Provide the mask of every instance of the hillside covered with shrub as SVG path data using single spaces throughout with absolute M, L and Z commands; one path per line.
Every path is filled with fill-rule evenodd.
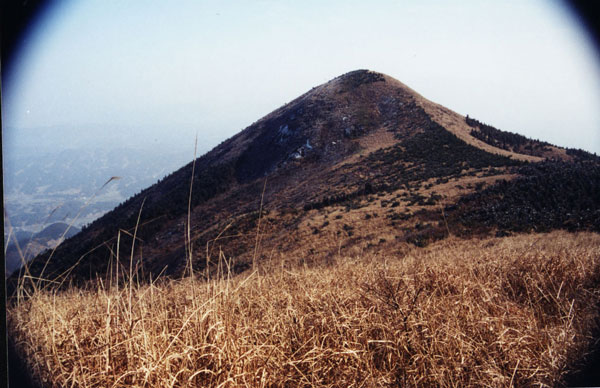
M 37 380 L 45 386 L 353 386 L 561 386 L 584 364 L 598 329 L 600 292 L 600 159 L 582 150 L 569 150 L 498 129 L 432 103 L 392 77 L 360 69 L 316 87 L 264 117 L 209 152 L 128 199 L 53 250 L 46 251 L 8 279 L 10 327 L 18 351 Z

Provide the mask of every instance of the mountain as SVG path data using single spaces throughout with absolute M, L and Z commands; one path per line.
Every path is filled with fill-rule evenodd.
M 6 215 L 10 222 L 5 233 L 38 232 L 50 223 L 57 222 L 67 222 L 79 227 L 91 222 L 123 201 L 172 171 L 188 160 L 180 151 L 148 146 L 145 150 L 124 147 L 108 148 L 96 144 L 90 148 L 42 150 L 15 144 L 6 146 L 4 165 L 4 199 Z M 118 176 L 122 178 L 99 190 L 110 176 Z
M 73 236 L 78 233 L 80 229 L 62 222 L 57 222 L 49 225 L 39 232 L 35 233 L 18 232 L 10 238 L 6 245 L 5 258 L 5 266 L 7 276 L 21 267 L 23 260 L 27 261 L 44 251 L 49 249 L 53 249 L 59 245 L 65 240 Z
M 384 253 L 402 251 L 408 244 L 422 246 L 451 234 L 473 235 L 494 233 L 499 236 L 518 231 L 562 229 L 600 229 L 600 163 L 598 157 L 580 150 L 569 150 L 498 129 L 470 117 L 463 116 L 426 99 L 402 83 L 386 75 L 366 70 L 350 72 L 314 88 L 264 117 L 194 161 L 127 200 L 60 245 L 54 254 L 39 255 L 30 266 L 32 275 L 78 283 L 97 275 L 106 276 L 115 272 L 117 259 L 121 266 L 135 265 L 147 277 L 183 275 L 190 264 L 197 273 L 215 268 L 225 257 L 230 271 L 241 272 L 259 261 L 278 259 L 280 253 L 310 261 L 326 260 L 336 253 L 352 254 L 371 250 Z
M 181 151 L 176 151 L 170 147 L 159 147 L 150 144 L 143 150 L 130 147 L 111 147 L 94 142 L 86 147 L 66 149 L 55 143 L 55 149 L 49 148 L 52 143 L 42 136 L 38 141 L 44 147 L 37 147 L 22 139 L 4 144 L 4 198 L 6 267 L 7 275 L 21 266 L 22 258 L 29 259 L 43 251 L 56 245 L 46 238 L 31 237 L 47 228 L 58 225 L 73 224 L 72 231 L 77 230 L 101 216 L 129 197 L 155 182 L 159 178 L 174 170 L 188 160 Z M 103 185 L 111 175 L 121 178 Z M 54 237 L 61 237 L 62 232 Z M 72 236 L 71 232 L 66 237 Z

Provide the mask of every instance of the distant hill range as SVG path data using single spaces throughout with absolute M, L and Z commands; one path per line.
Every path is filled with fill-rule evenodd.
M 9 237 L 5 255 L 6 271 L 7 276 L 22 266 L 22 263 L 28 261 L 40 253 L 46 250 L 55 248 L 66 239 L 71 237 L 78 233 L 80 229 L 62 222 L 57 222 L 49 225 L 38 233 L 19 232 L 14 235 Z
M 11 231 L 15 234 L 22 232 L 38 232 L 50 224 L 57 222 L 72 223 L 79 227 L 89 223 L 133 195 L 179 167 L 193 157 L 193 143 L 186 158 L 182 152 L 163 147 L 149 145 L 146 149 L 120 147 L 111 149 L 109 144 L 90 143 L 87 147 L 65 149 L 58 145 L 53 149 L 45 148 L 41 150 L 31 146 L 33 140 L 6 144 L 4 156 L 4 200 L 6 224 L 5 237 Z M 99 190 L 110 176 L 118 176 L 122 178 Z
M 208 153 L 133 196 L 60 245 L 54 255 L 42 254 L 31 263 L 31 275 L 80 282 L 93 277 L 115 274 L 117 260 L 124 269 L 132 262 L 147 278 L 162 275 L 181 276 L 191 264 L 197 273 L 212 269 L 225 257 L 229 269 L 235 273 L 252 267 L 255 262 L 278 259 L 280 255 L 303 258 L 310 262 L 341 253 L 349 255 L 370 250 L 395 255 L 412 245 L 422 246 L 451 234 L 468 236 L 486 234 L 506 235 L 524 231 L 600 229 L 600 158 L 580 150 L 571 150 L 496 129 L 473 118 L 460 115 L 426 99 L 402 83 L 386 75 L 366 70 L 349 72 L 311 90 L 252 124 Z

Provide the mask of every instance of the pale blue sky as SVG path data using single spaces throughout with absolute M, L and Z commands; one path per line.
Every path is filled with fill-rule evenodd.
M 3 74 L 3 123 L 5 127 L 86 126 L 103 128 L 111 135 L 125 127 L 137 132 L 135 136 L 182 141 L 182 147 L 192 147 L 196 130 L 200 135 L 200 148 L 206 150 L 304 92 L 345 72 L 365 67 L 395 77 L 429 99 L 497 127 L 554 143 L 600 153 L 600 67 L 594 47 L 569 11 L 558 1 L 227 1 L 143 1 L 92 0 L 57 2 L 31 34 L 21 53 L 13 74 Z M 8 145 L 18 132 L 4 130 Z

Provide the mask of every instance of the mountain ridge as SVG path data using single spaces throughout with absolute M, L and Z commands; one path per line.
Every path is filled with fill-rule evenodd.
M 49 249 L 53 249 L 62 243 L 66 239 L 70 238 L 79 232 L 79 228 L 62 222 L 55 222 L 36 233 L 28 233 L 24 232 L 14 236 L 6 243 L 5 254 L 5 267 L 7 276 L 21 267 L 23 260 L 27 261 L 42 252 Z
M 142 265 L 150 276 L 183 274 L 191 252 L 194 269 L 210 267 L 211 246 L 233 260 L 236 272 L 249 268 L 253 261 L 268 259 L 265 251 L 282 250 L 302 255 L 326 258 L 335 249 L 405 249 L 405 244 L 422 244 L 449 234 L 443 209 L 469 193 L 478 192 L 484 187 L 520 177 L 517 167 L 549 159 L 569 164 L 576 158 L 562 148 L 546 145 L 537 147 L 539 155 L 528 155 L 495 146 L 492 140 L 476 136 L 481 129 L 469 124 L 469 119 L 426 99 L 402 83 L 386 75 L 366 70 L 356 70 L 314 88 L 265 116 L 202 156 L 129 199 L 63 243 L 52 257 L 39 256 L 29 270 L 50 277 L 75 277 L 81 280 L 108 275 L 118 248 L 123 252 L 130 252 L 135 234 L 135 264 Z M 593 156 L 583 152 L 578 158 L 586 163 L 597 163 Z M 305 246 L 309 235 L 323 243 L 313 247 Z M 452 218 L 457 230 L 462 230 L 460 215 Z M 188 221 L 191 242 L 187 240 Z M 330 246 L 334 239 L 342 241 Z M 529 140 L 534 145 L 542 143 Z

